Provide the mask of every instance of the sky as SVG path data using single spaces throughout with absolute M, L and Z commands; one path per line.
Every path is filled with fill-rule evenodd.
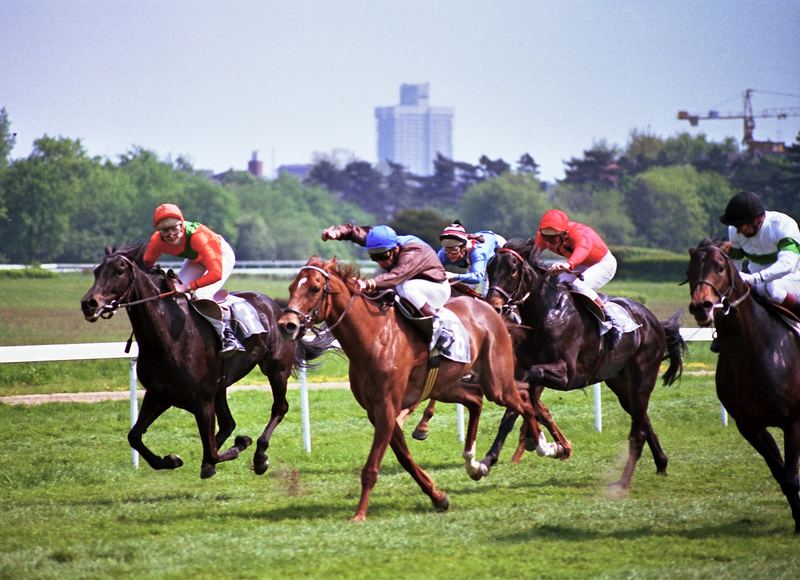
M 718 142 L 727 137 L 742 138 L 741 119 L 701 121 L 697 128 L 677 119 L 677 112 L 742 114 L 744 90 L 752 88 L 754 113 L 775 109 L 800 111 L 800 0 L 560 0 L 362 0 L 158 1 L 150 0 L 0 0 L 0 108 L 5 108 L 17 138 L 11 159 L 30 156 L 35 140 L 45 135 L 80 139 L 88 154 L 113 160 L 139 146 L 165 159 L 187 158 L 197 170 L 244 169 L 255 151 L 269 177 L 280 164 L 310 163 L 314 154 L 344 149 L 358 159 L 376 163 L 375 107 L 397 105 L 402 83 L 430 83 L 430 105 L 454 108 L 453 158 L 475 164 L 483 154 L 513 163 L 525 152 L 533 156 L 544 180 L 564 178 L 564 163 L 600 142 L 625 148 L 632 130 L 667 138 L 686 131 Z M 756 119 L 755 138 L 792 143 L 800 130 L 800 116 Z

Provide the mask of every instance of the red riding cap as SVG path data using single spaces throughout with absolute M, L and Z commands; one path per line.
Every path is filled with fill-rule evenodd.
M 179 206 L 172 204 L 161 204 L 155 210 L 153 216 L 153 225 L 156 229 L 162 220 L 169 218 L 176 219 L 182 222 L 185 220 Z
M 546 229 L 555 230 L 558 232 L 562 232 L 567 231 L 569 224 L 569 219 L 566 213 L 560 210 L 554 209 L 545 212 L 542 217 L 539 224 L 539 229 L 542 230 Z

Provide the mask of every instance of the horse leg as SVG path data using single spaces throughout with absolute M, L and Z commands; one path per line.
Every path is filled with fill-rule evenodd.
M 398 461 L 401 465 L 412 477 L 417 483 L 425 494 L 429 496 L 434 507 L 438 511 L 446 511 L 449 507 L 449 499 L 445 492 L 438 490 L 430 477 L 413 459 L 408 448 L 400 425 L 395 424 L 390 443 L 392 449 Z
M 507 437 L 513 428 L 519 414 L 510 409 L 506 409 L 499 425 L 497 434 L 489 450 L 481 461 L 487 468 L 487 474 L 491 467 L 497 463 L 501 451 Z
M 273 401 L 270 419 L 262 433 L 258 438 L 256 449 L 253 460 L 254 471 L 258 475 L 262 475 L 268 470 L 269 462 L 267 452 L 272 434 L 276 427 L 282 420 L 288 411 L 289 405 L 286 397 L 288 378 L 290 370 L 277 372 L 272 370 L 266 373 L 269 379 L 273 396 Z
M 351 521 L 362 521 L 366 519 L 367 510 L 370 494 L 376 483 L 382 459 L 393 435 L 394 430 L 397 426 L 395 419 L 397 413 L 391 410 L 386 403 L 382 403 L 368 411 L 368 416 L 374 427 L 373 442 L 365 464 L 361 472 L 361 483 L 362 489 L 357 509 Z
M 784 432 L 784 443 L 786 455 L 786 463 L 781 457 L 779 449 L 773 437 L 766 428 L 752 425 L 744 421 L 737 420 L 736 424 L 739 431 L 742 435 L 765 460 L 773 477 L 780 487 L 790 506 L 795 524 L 795 532 L 800 534 L 800 499 L 798 495 L 798 438 L 800 438 L 800 427 L 797 422 L 793 423 L 788 430 Z
M 235 429 L 236 424 L 228 406 L 226 392 L 222 388 L 217 394 L 215 398 L 215 405 L 217 417 L 217 424 L 218 428 L 216 436 L 216 442 L 217 448 L 220 448 Z
M 657 474 L 665 476 L 667 475 L 668 457 L 663 450 L 660 444 L 660 442 L 652 426 L 649 415 L 645 414 L 644 429 L 647 444 L 651 451 L 657 470 Z
M 800 480 L 798 477 L 798 462 L 800 459 L 800 421 L 794 421 L 784 432 L 784 468 L 783 481 L 781 488 L 789 503 L 795 523 L 795 532 L 800 534 Z
M 183 466 L 183 460 L 173 453 L 163 457 L 156 456 L 143 442 L 142 437 L 152 423 L 171 406 L 162 398 L 150 391 L 146 391 L 139 412 L 137 421 L 128 433 L 128 440 L 131 447 L 138 452 L 143 459 L 154 469 L 158 470 L 165 469 L 173 469 Z
M 223 453 L 219 453 L 216 443 L 215 430 L 215 420 L 216 412 L 214 403 L 209 403 L 202 406 L 200 410 L 194 413 L 203 448 L 203 456 L 200 473 L 202 479 L 211 478 L 216 472 L 216 464 L 234 459 L 250 444 L 249 438 L 237 437 L 234 445 Z
M 435 400 L 431 399 L 424 411 L 421 419 L 411 434 L 413 438 L 421 441 L 427 438 L 429 430 L 429 422 L 435 414 Z
M 483 399 L 482 395 L 479 391 L 475 396 L 469 396 L 460 402 L 468 409 L 468 423 L 464 447 L 462 454 L 466 464 L 466 470 L 471 479 L 477 481 L 489 473 L 489 467 L 486 463 L 475 461 L 475 451 L 478 428 L 480 416 L 482 409 Z
M 555 457 L 562 460 L 566 460 L 571 457 L 572 449 L 571 442 L 563 435 L 548 408 L 539 398 L 540 393 L 534 397 L 534 409 L 536 413 L 537 420 L 546 427 L 560 448 Z

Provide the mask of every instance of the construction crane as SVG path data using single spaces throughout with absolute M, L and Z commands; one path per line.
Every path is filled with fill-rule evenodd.
M 754 137 L 755 118 L 771 118 L 784 119 L 788 117 L 800 117 L 800 107 L 792 107 L 776 109 L 765 109 L 758 113 L 753 112 L 751 97 L 755 90 L 747 89 L 743 96 L 743 111 L 739 113 L 732 113 L 722 114 L 715 110 L 709 110 L 707 115 L 691 114 L 686 111 L 679 111 L 677 116 L 678 120 L 688 120 L 691 126 L 697 126 L 700 120 L 714 120 L 743 119 L 744 131 L 744 136 L 742 141 L 750 151 L 756 150 L 773 153 L 783 153 L 785 148 L 784 143 L 768 141 L 756 141 Z

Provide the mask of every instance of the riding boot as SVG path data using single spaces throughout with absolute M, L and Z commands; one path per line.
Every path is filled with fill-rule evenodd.
M 450 349 L 455 339 L 448 329 L 445 328 L 441 319 L 434 311 L 432 307 L 426 303 L 419 310 L 424 316 L 432 318 L 433 330 L 429 347 L 430 352 L 437 348 L 443 354 L 447 355 L 450 354 Z
M 791 312 L 800 320 L 800 300 L 795 294 L 787 293 L 786 297 L 781 304 L 782 306 Z
M 220 358 L 228 358 L 232 356 L 237 352 L 243 352 L 246 350 L 236 336 L 232 328 L 230 314 L 223 308 L 223 317 L 224 327 L 221 338 L 221 349 L 219 353 Z

